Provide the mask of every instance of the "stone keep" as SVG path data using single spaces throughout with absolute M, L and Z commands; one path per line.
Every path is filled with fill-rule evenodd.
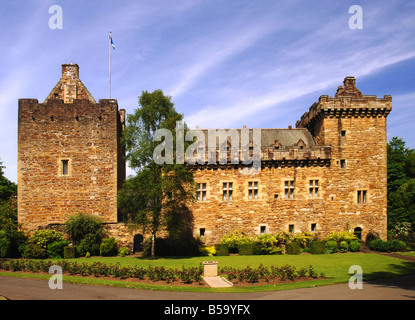
M 105 223 L 117 223 L 117 190 L 121 187 L 125 177 L 125 152 L 120 140 L 124 124 L 125 110 L 118 110 L 117 100 L 102 99 L 97 103 L 79 78 L 79 67 L 75 64 L 64 64 L 62 68 L 62 77 L 43 103 L 39 103 L 37 99 L 20 99 L 18 115 L 18 221 L 27 231 L 65 222 L 69 215 L 81 212 L 100 216 Z
M 243 165 L 230 163 L 230 156 L 228 152 L 228 164 L 201 164 L 193 166 L 198 190 L 198 200 L 189 206 L 193 213 L 195 234 L 201 237 L 206 244 L 218 243 L 223 236 L 236 230 L 240 230 L 252 236 L 268 233 L 285 232 L 297 233 L 303 231 L 315 233 L 320 236 L 325 236 L 334 231 L 348 231 L 355 232 L 364 239 L 369 231 L 375 231 L 385 240 L 387 235 L 387 151 L 386 118 L 391 110 L 392 102 L 391 96 L 377 97 L 363 94 L 357 89 L 355 77 L 345 77 L 344 86 L 339 87 L 334 97 L 321 96 L 300 119 L 296 124 L 296 128 L 280 129 L 261 129 L 261 170 L 255 175 L 244 174 Z M 230 150 L 230 138 L 227 145 Z M 203 130 L 206 136 L 208 130 Z M 212 145 L 207 148 L 212 151 Z

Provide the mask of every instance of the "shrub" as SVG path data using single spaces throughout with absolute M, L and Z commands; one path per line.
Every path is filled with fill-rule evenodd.
M 336 241 L 332 240 L 328 241 L 327 241 L 326 245 L 326 249 L 325 253 L 334 253 L 338 252 L 338 245 Z
M 74 246 L 67 246 L 69 247 L 64 247 L 63 251 L 64 253 L 64 259 L 71 259 L 76 258 L 76 247 Z
M 64 254 L 63 253 L 63 248 L 69 245 L 69 243 L 67 240 L 63 240 L 61 241 L 57 241 L 52 243 L 48 245 L 47 252 L 48 256 L 53 259 L 58 259 L 63 258 Z
M 238 248 L 238 251 L 240 255 L 253 255 L 254 253 L 254 243 L 247 243 L 243 244 L 240 244 Z
M 129 255 L 130 253 L 128 248 L 126 247 L 122 247 L 118 249 L 118 254 L 120 257 L 124 257 L 125 255 Z
M 369 246 L 370 248 L 370 245 L 369 245 L 371 241 L 378 239 L 380 239 L 380 237 L 378 233 L 372 230 L 370 230 L 367 235 L 366 238 L 366 242 Z
M 348 245 L 351 241 L 353 241 L 358 240 L 357 236 L 353 233 L 346 231 L 335 231 L 325 238 L 326 241 L 336 241 L 338 245 L 343 241 L 346 241 Z
M 117 242 L 114 237 L 109 237 L 111 238 L 103 239 L 103 240 L 100 246 L 100 255 L 103 256 L 116 256 L 118 252 L 117 243 Z
M 310 253 L 315 254 L 323 254 L 325 253 L 326 245 L 324 241 L 313 241 L 309 243 Z
M 286 253 L 292 255 L 296 255 L 300 254 L 300 249 L 301 251 L 300 244 L 296 242 L 293 242 L 289 243 L 285 243 Z
M 100 243 L 103 235 L 102 220 L 98 217 L 83 213 L 79 213 L 69 217 L 65 224 L 65 233 L 69 235 L 71 241 L 78 245 L 86 236 L 95 237 L 96 243 Z
M 236 230 L 230 234 L 226 235 L 222 238 L 220 243 L 223 244 L 227 244 L 229 248 L 229 252 L 232 253 L 237 253 L 238 251 L 239 245 L 245 244 L 254 242 L 253 241 L 253 239 L 249 237 L 246 233 Z
M 34 244 L 44 249 L 47 249 L 48 245 L 52 243 L 65 240 L 62 233 L 55 230 L 47 229 L 43 230 L 39 230 L 34 233 L 30 238 L 28 242 L 30 244 Z
M 91 255 L 99 255 L 100 251 L 100 239 L 96 235 L 92 234 L 87 234 L 80 242 L 77 246 L 77 248 L 79 256 L 85 256 L 88 251 Z
M 371 250 L 385 252 L 403 251 L 407 250 L 405 242 L 398 240 L 394 240 L 384 241 L 380 239 L 376 239 L 371 241 L 368 245 Z
M 0 230 L 0 258 L 5 258 L 10 256 L 11 252 L 11 245 L 12 243 L 10 238 L 5 230 Z
M 229 245 L 227 244 L 215 244 L 216 256 L 228 256 L 229 254 Z
M 202 256 L 214 256 L 216 253 L 215 247 L 213 246 L 199 246 L 199 254 Z
M 344 253 L 345 253 L 349 250 L 349 246 L 347 242 L 345 241 L 341 241 L 338 247 L 339 248 L 339 252 Z
M 23 257 L 27 259 L 45 259 L 47 256 L 47 250 L 42 247 L 38 245 L 33 243 L 29 243 L 25 248 L 24 252 L 23 253 Z
M 349 251 L 354 252 L 359 252 L 361 247 L 361 245 L 359 241 L 351 241 L 349 245 Z
M 306 248 L 310 242 L 311 242 L 314 237 L 314 236 L 311 232 L 302 232 L 295 235 L 294 234 L 292 241 L 300 244 L 301 248 Z

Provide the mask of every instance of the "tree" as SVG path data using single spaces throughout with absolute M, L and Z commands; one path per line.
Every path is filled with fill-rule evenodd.
M 388 166 L 388 228 L 393 229 L 398 223 L 409 222 L 413 225 L 415 225 L 415 150 L 405 147 L 405 141 L 401 138 L 393 137 L 387 146 Z
M 11 197 L 16 195 L 17 193 L 17 185 L 14 183 L 8 180 L 4 175 L 3 168 L 6 168 L 1 164 L 3 164 L 0 160 L 0 202 L 9 200 Z
M 194 193 L 193 173 L 184 165 L 172 163 L 160 163 L 154 159 L 154 150 L 160 145 L 160 141 L 156 141 L 155 136 L 160 129 L 168 129 L 172 134 L 174 146 L 176 141 L 176 123 L 183 120 L 183 115 L 179 114 L 175 109 L 170 96 L 165 96 L 160 89 L 150 93 L 144 90 L 139 98 L 139 108 L 132 114 L 127 116 L 127 124 L 123 136 L 123 141 L 125 145 L 130 166 L 136 171 L 136 176 L 128 178 L 118 196 L 118 205 L 121 219 L 135 227 L 141 226 L 144 233 L 151 233 L 152 244 L 151 249 L 151 257 L 155 258 L 155 241 L 157 233 L 170 222 L 176 221 L 175 217 L 180 216 L 185 209 L 186 201 L 192 200 Z M 172 160 L 176 159 L 176 152 L 172 152 Z M 165 154 L 169 151 L 165 149 Z

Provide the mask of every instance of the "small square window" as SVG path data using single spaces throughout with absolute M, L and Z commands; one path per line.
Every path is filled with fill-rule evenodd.
M 199 232 L 200 237 L 204 237 L 205 235 L 205 228 L 201 228 L 200 227 Z
M 289 227 L 289 233 L 293 233 L 294 231 L 294 224 L 290 224 Z
M 316 231 L 316 223 L 312 223 L 311 226 L 311 230 L 312 232 Z
M 346 130 L 342 130 L 341 132 L 341 136 L 344 137 L 346 136 Z
M 279 195 L 278 194 L 274 194 L 274 200 L 277 200 Z
M 260 234 L 265 234 L 266 232 L 266 226 L 260 226 Z

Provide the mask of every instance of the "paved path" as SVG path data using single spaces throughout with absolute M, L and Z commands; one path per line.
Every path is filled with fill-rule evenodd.
M 0 277 L 0 295 L 13 300 L 127 300 L 364 300 L 368 299 L 385 300 L 402 300 L 415 299 L 415 275 L 372 281 L 364 284 L 362 289 L 351 290 L 347 284 L 328 285 L 320 287 L 268 292 L 248 293 L 215 293 L 181 292 L 154 291 L 98 286 L 63 283 L 63 290 L 51 290 L 48 285 L 48 281 L 42 280 Z

